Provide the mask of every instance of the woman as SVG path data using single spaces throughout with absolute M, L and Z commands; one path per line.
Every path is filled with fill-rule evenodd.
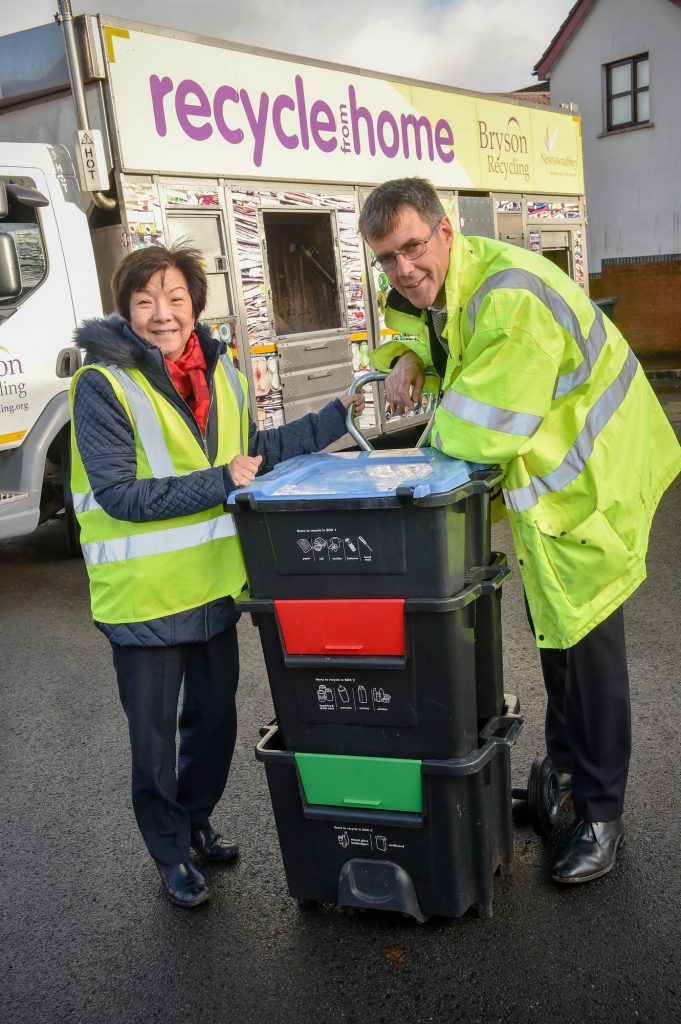
M 227 494 L 284 459 L 323 448 L 344 434 L 346 409 L 353 403 L 361 412 L 363 398 L 343 396 L 321 410 L 275 430 L 260 431 L 249 421 L 246 378 L 236 370 L 224 346 L 197 322 L 206 304 L 207 280 L 197 252 L 189 248 L 153 246 L 126 256 L 111 281 L 118 316 L 83 323 L 75 338 L 88 357 L 72 381 L 72 490 L 89 577 L 93 618 L 111 642 L 121 701 L 128 719 L 132 758 L 132 799 L 137 822 L 172 903 L 193 908 L 209 899 L 205 879 L 190 859 L 190 846 L 205 861 L 222 865 L 237 856 L 238 846 L 215 831 L 209 817 L 224 791 L 235 742 L 238 669 L 235 598 L 244 587 L 246 575 L 238 539 L 224 504 Z M 179 755 L 176 768 L 177 702 L 183 680 L 184 696 L 179 722 Z

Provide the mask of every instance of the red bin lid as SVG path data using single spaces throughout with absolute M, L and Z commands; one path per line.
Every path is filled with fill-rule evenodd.
M 287 653 L 292 655 L 361 656 L 405 656 L 404 599 L 345 600 L 278 600 L 274 603 Z

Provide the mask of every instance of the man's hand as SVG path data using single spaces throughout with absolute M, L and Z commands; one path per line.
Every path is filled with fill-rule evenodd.
M 397 361 L 385 382 L 386 398 L 392 412 L 402 413 L 413 410 L 421 397 L 424 381 L 424 365 L 420 357 L 410 351 L 402 355 Z
M 262 460 L 262 456 L 254 456 L 236 455 L 230 462 L 227 467 L 230 475 L 234 483 L 237 487 L 245 486 L 251 483 L 255 477 Z

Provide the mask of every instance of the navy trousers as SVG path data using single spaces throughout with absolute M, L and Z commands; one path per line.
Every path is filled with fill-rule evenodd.
M 163 864 L 172 865 L 186 861 L 189 856 L 191 829 L 205 826 L 226 785 L 236 738 L 236 715 L 235 696 L 238 682 L 239 666 L 236 627 L 232 626 L 209 641 L 160 647 L 147 647 L 112 645 L 121 702 L 127 715 L 132 759 L 132 803 L 137 822 L 151 856 Z M 178 723 L 178 698 L 184 681 L 183 701 Z M 179 725 L 179 752 L 175 746 Z
M 540 648 L 540 656 L 547 697 L 545 732 L 547 752 L 558 770 L 571 772 L 573 800 L 577 819 L 589 821 L 612 821 L 622 813 L 631 751 L 631 719 L 629 682 L 625 643 L 623 606 L 621 606 L 573 647 L 563 650 Z

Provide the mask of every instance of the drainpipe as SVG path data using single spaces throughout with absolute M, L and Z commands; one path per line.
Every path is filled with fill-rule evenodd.
M 55 21 L 61 24 L 64 37 L 66 57 L 76 116 L 76 122 L 78 130 L 90 130 L 86 104 L 84 86 L 83 86 L 73 24 L 73 19 L 70 0 L 58 0 L 58 12 L 55 16 Z M 90 194 L 96 206 L 106 210 L 113 210 L 117 208 L 117 200 L 105 195 L 100 191 L 92 191 Z

